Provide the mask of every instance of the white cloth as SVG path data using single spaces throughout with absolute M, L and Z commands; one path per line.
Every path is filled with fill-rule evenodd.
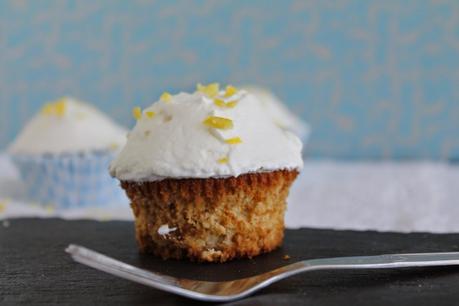
M 291 228 L 308 227 L 325 228 L 409 232 L 414 231 L 437 232 L 459 232 L 459 166 L 445 163 L 424 161 L 410 162 L 355 162 L 315 161 L 309 160 L 291 190 L 286 217 L 286 227 Z M 23 217 L 60 217 L 65 219 L 132 220 L 132 214 L 128 204 L 101 208 L 86 208 L 57 211 L 49 207 L 43 207 L 37 204 L 21 201 L 21 191 L 23 187 L 14 168 L 6 157 L 0 155 L 0 219 Z

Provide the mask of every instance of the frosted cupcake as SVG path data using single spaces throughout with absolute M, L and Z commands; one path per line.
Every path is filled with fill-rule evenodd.
M 303 121 L 297 116 L 291 112 L 285 104 L 272 92 L 268 89 L 256 86 L 244 86 L 244 89 L 254 95 L 255 95 L 258 100 L 263 108 L 276 124 L 280 127 L 288 130 L 296 134 L 301 139 L 306 142 L 308 138 L 310 133 L 310 129 L 307 123 Z
M 282 243 L 284 230 L 284 214 L 289 188 L 303 165 L 301 154 L 302 145 L 300 140 L 291 133 L 280 128 L 267 116 L 254 96 L 230 86 L 220 92 L 218 84 L 200 85 L 195 93 L 163 94 L 159 101 L 144 110 L 133 109 L 137 122 L 129 136 L 126 145 L 111 165 L 110 173 L 119 179 L 130 200 L 135 217 L 136 237 L 141 251 L 158 255 L 164 258 L 188 258 L 199 261 L 222 262 L 238 257 L 251 257 L 275 249 Z
M 117 182 L 107 174 L 107 169 L 116 152 L 124 145 L 126 131 L 96 109 L 89 105 L 71 98 L 66 97 L 48 104 L 28 122 L 8 149 L 10 155 L 17 166 L 25 183 L 28 200 L 43 204 L 64 208 L 94 205 L 104 205 L 116 202 L 124 202 L 124 196 L 117 186 Z

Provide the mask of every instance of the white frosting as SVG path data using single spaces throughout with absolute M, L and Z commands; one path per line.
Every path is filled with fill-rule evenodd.
M 93 107 L 89 105 L 71 98 L 62 98 L 59 102 L 55 102 L 54 105 L 48 105 L 48 107 L 53 107 L 58 103 L 64 106 L 58 114 L 53 109 L 51 112 L 41 111 L 32 118 L 9 147 L 8 151 L 13 154 L 40 154 L 49 153 L 53 154 L 79 152 L 84 152 L 109 149 L 114 150 L 123 146 L 126 140 L 126 130 L 116 124 L 108 117 Z
M 309 126 L 297 116 L 294 115 L 277 96 L 267 89 L 256 86 L 245 86 L 244 89 L 251 93 L 255 95 L 261 103 L 263 107 L 274 121 L 277 124 L 281 127 L 291 131 L 294 133 L 304 141 L 308 138 L 310 131 Z
M 225 102 L 239 100 L 234 108 L 218 107 L 212 99 L 198 91 L 192 94 L 182 93 L 172 96 L 169 102 L 159 101 L 144 110 L 142 116 L 129 134 L 127 144 L 112 163 L 110 169 L 111 174 L 121 180 L 141 181 L 168 178 L 202 178 L 236 176 L 249 172 L 285 169 L 300 169 L 303 165 L 301 154 L 302 143 L 295 135 L 278 127 L 264 112 L 255 96 L 242 90 L 228 98 L 224 98 Z M 203 122 L 209 115 L 231 119 L 233 123 L 233 128 L 225 130 L 208 127 Z M 234 137 L 240 137 L 243 142 L 239 144 L 228 144 L 223 141 Z M 152 119 L 145 115 L 150 111 L 156 114 Z M 221 158 L 226 158 L 228 163 L 222 163 Z M 220 98 L 224 94 L 220 91 Z
M 169 234 L 178 229 L 175 227 L 169 228 L 168 224 L 163 224 L 158 228 L 157 233 L 162 236 L 168 235 Z

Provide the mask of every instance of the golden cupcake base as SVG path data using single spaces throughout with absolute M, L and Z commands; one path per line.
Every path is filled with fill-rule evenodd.
M 298 172 L 294 170 L 280 170 L 276 171 L 244 174 L 237 177 L 198 179 L 167 179 L 159 181 L 145 182 L 122 181 L 121 184 L 130 199 L 135 218 L 136 238 L 141 252 L 154 254 L 165 259 L 181 259 L 188 258 L 194 261 L 223 262 L 236 258 L 253 257 L 273 250 L 282 244 L 284 232 L 284 216 L 288 191 Z M 176 229 L 166 234 L 158 234 L 158 229 L 165 224 Z

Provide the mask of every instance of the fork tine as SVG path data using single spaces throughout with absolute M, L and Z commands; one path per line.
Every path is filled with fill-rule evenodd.
M 71 244 L 64 250 L 77 262 L 107 273 L 129 280 L 157 289 L 194 299 L 204 301 L 222 302 L 235 300 L 250 294 L 245 292 L 235 295 L 215 295 L 202 293 L 185 288 L 181 285 L 190 284 L 194 284 L 194 286 L 212 286 L 218 284 L 211 282 L 203 282 L 184 279 L 178 279 L 173 277 L 147 271 L 122 262 L 97 252 L 78 245 Z

